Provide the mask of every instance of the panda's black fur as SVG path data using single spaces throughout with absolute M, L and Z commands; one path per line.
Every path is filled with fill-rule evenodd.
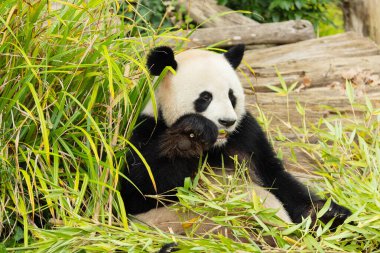
M 163 115 L 163 109 L 159 107 L 159 114 L 157 122 L 151 115 L 141 115 L 130 141 L 141 153 L 151 168 L 157 188 L 157 193 L 151 179 L 144 164 L 138 155 L 134 152 L 128 155 L 128 167 L 125 173 L 128 179 L 121 182 L 121 193 L 125 203 L 126 209 L 129 214 L 138 214 L 146 212 L 163 204 L 158 200 L 146 195 L 166 194 L 166 200 L 176 201 L 175 188 L 183 185 L 185 178 L 194 176 L 197 170 L 201 156 L 208 155 L 208 162 L 213 166 L 221 166 L 222 156 L 226 167 L 233 167 L 233 162 L 228 158 L 237 154 L 243 159 L 248 159 L 248 165 L 257 182 L 263 187 L 268 188 L 273 195 L 282 202 L 285 209 L 293 222 L 299 222 L 308 215 L 315 215 L 315 209 L 321 208 L 325 202 L 314 194 L 285 170 L 281 162 L 276 156 L 263 131 L 255 119 L 249 112 L 245 111 L 238 123 L 236 129 L 228 137 L 227 142 L 223 145 L 214 145 L 218 137 L 218 127 L 212 121 L 201 115 L 202 110 L 207 110 L 207 102 L 213 94 L 200 95 L 201 102 L 194 101 L 195 112 L 186 114 L 180 117 L 172 124 L 168 124 Z M 152 75 L 159 75 L 166 66 L 171 66 L 174 70 L 178 67 L 172 50 L 168 47 L 159 47 L 153 50 L 148 57 L 147 66 L 150 70 Z M 333 227 L 343 223 L 350 214 L 349 210 L 336 204 L 332 203 L 329 209 L 321 219 L 326 222 L 335 217 Z M 244 53 L 244 45 L 237 45 L 224 54 L 225 59 L 235 68 L 240 64 Z M 235 107 L 237 99 L 231 89 L 228 93 L 231 104 Z M 219 121 L 223 125 L 232 124 Z
M 130 157 L 127 175 L 128 179 L 136 185 L 138 189 L 131 183 L 122 184 L 121 189 L 127 212 L 131 214 L 136 214 L 145 212 L 155 207 L 159 204 L 154 198 L 143 196 L 140 191 L 146 195 L 155 195 L 158 193 L 165 193 L 165 199 L 170 200 L 176 200 L 175 196 L 171 197 L 169 195 L 175 195 L 174 187 L 183 186 L 185 177 L 193 177 L 198 167 L 200 156 L 203 150 L 207 149 L 216 141 L 217 135 L 217 128 L 208 119 L 196 114 L 182 116 L 171 128 L 168 128 L 160 116 L 156 124 L 154 118 L 143 116 L 140 117 L 140 124 L 134 132 L 131 141 L 139 150 L 149 164 L 152 171 L 157 188 L 156 192 L 145 166 L 135 153 Z M 181 145 L 175 145 L 175 143 L 184 143 Z M 190 134 L 196 135 L 191 139 Z

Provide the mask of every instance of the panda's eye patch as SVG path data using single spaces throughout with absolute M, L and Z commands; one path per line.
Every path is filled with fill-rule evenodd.
M 197 113 L 198 112 L 203 112 L 207 109 L 213 98 L 212 94 L 210 92 L 206 91 L 205 91 L 201 93 L 200 93 L 199 97 L 194 101 L 194 107 Z
M 235 108 L 237 100 L 236 96 L 234 94 L 232 89 L 229 89 L 229 91 L 228 95 L 230 100 L 233 107 Z
M 212 94 L 206 91 L 204 93 L 203 91 L 200 95 L 200 99 L 201 98 L 205 101 L 210 102 L 212 99 Z

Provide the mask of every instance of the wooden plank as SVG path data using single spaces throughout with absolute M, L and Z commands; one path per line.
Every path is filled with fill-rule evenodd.
M 254 96 L 250 95 L 246 97 L 246 102 L 248 110 L 258 118 L 260 114 L 259 109 L 263 112 L 268 120 L 270 120 L 270 135 L 276 136 L 278 130 L 288 139 L 294 141 L 304 136 L 297 136 L 294 131 L 294 127 L 302 128 L 304 123 L 303 118 L 296 110 L 296 102 L 298 101 L 305 108 L 306 115 L 307 129 L 312 124 L 317 124 L 321 118 L 326 118 L 334 115 L 340 113 L 352 116 L 351 107 L 344 91 L 345 90 L 327 87 L 321 87 L 302 91 L 298 93 L 296 92 L 290 92 L 287 103 L 287 97 L 277 95 L 273 93 L 258 93 Z M 297 160 L 293 161 L 291 158 L 291 149 L 283 142 L 275 142 L 274 149 L 283 151 L 284 164 L 288 171 L 299 173 L 307 179 L 312 177 L 312 172 L 316 165 L 315 161 L 300 149 L 294 149 Z M 365 95 L 370 98 L 374 108 L 380 108 L 380 91 L 379 87 L 367 87 Z M 365 103 L 364 93 L 357 92 L 356 101 Z M 360 116 L 360 110 L 356 110 L 356 116 Z M 309 140 L 313 142 L 313 136 L 308 136 Z M 286 124 L 290 121 L 290 125 Z
M 218 5 L 215 0 L 190 0 L 186 1 L 182 0 L 178 3 L 186 9 L 189 15 L 196 23 L 201 24 L 202 27 L 222 27 L 240 25 L 259 25 L 259 23 L 247 17 L 235 12 L 231 9 L 224 6 Z
M 256 91 L 271 91 L 266 85 L 281 85 L 275 69 L 277 68 L 288 85 L 295 82 L 302 83 L 306 81 L 310 87 L 326 86 L 334 82 L 343 82 L 345 74 L 355 68 L 359 71 L 365 70 L 374 75 L 380 75 L 380 49 L 374 42 L 368 39 L 351 32 L 339 35 L 316 39 L 266 49 L 250 50 L 245 53 L 244 61 L 249 67 L 242 65 L 240 75 L 243 84 L 247 89 L 251 89 L 252 85 Z M 250 70 L 253 69 L 254 73 Z
M 251 50 L 245 52 L 244 60 L 252 65 L 273 65 L 284 62 L 307 59 L 329 58 L 340 57 L 349 57 L 371 55 L 375 55 L 380 54 L 380 49 L 374 42 L 353 32 L 346 33 L 298 42 L 293 44 L 279 46 L 265 49 Z
M 246 103 L 248 110 L 252 112 L 255 115 L 259 115 L 258 107 L 265 113 L 267 117 L 271 119 L 271 129 L 280 129 L 287 137 L 291 139 L 295 138 L 293 131 L 286 124 L 288 121 L 288 114 L 290 124 L 302 128 L 303 122 L 302 116 L 296 111 L 296 103 L 299 102 L 305 109 L 307 122 L 317 123 L 319 119 L 334 115 L 338 113 L 347 114 L 351 114 L 352 110 L 345 92 L 342 88 L 320 87 L 296 92 L 290 92 L 288 99 L 284 96 L 280 96 L 274 93 L 258 93 L 254 95 L 250 95 L 246 96 Z M 358 102 L 365 103 L 365 96 L 371 99 L 374 108 L 380 108 L 380 88 L 378 87 L 366 87 L 364 92 L 356 89 L 356 99 Z M 360 113 L 359 109 L 356 113 Z
M 277 64 L 276 67 L 272 66 L 261 66 L 253 65 L 250 67 L 254 70 L 254 74 L 247 68 L 243 68 L 243 72 L 239 73 L 243 85 L 248 91 L 252 90 L 252 85 L 255 91 L 260 92 L 265 92 L 272 91 L 267 86 L 269 85 L 280 86 L 280 82 L 276 72 L 276 68 L 278 69 L 288 86 L 296 81 L 300 84 L 305 83 L 306 86 L 315 87 L 326 86 L 335 83 L 344 83 L 345 81 L 344 77 L 346 72 L 364 70 L 374 76 L 380 76 L 380 55 L 373 55 L 375 56 L 355 57 L 344 57 L 320 59 L 314 59 L 302 60 L 291 62 L 286 62 Z

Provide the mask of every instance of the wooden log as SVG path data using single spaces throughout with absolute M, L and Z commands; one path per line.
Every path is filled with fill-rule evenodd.
M 296 110 L 296 103 L 298 102 L 303 106 L 306 113 L 306 127 L 309 128 L 311 124 L 317 124 L 321 118 L 326 118 L 334 115 L 338 113 L 352 115 L 352 109 L 346 96 L 344 90 L 328 87 L 320 87 L 298 92 L 291 92 L 288 98 L 272 93 L 258 93 L 253 96 L 246 96 L 246 104 L 249 111 L 254 115 L 259 116 L 260 114 L 259 110 L 264 113 L 266 117 L 270 122 L 270 127 L 269 134 L 273 136 L 277 136 L 277 131 L 279 131 L 287 138 L 292 141 L 297 141 L 298 138 L 303 138 L 304 136 L 298 136 L 294 131 L 295 126 L 302 129 L 304 123 L 302 115 Z M 304 174 L 314 169 L 315 161 L 298 148 L 294 150 L 297 160 L 293 162 L 290 150 L 286 143 L 288 142 L 276 142 L 274 146 L 277 151 L 280 147 L 283 154 L 285 167 L 292 172 L 298 172 Z M 371 100 L 374 108 L 380 108 L 380 91 L 379 87 L 367 87 L 365 95 Z M 356 101 L 365 104 L 365 96 L 357 91 Z M 316 141 L 313 136 L 306 136 L 311 143 Z M 356 117 L 360 117 L 361 111 L 357 108 L 355 112 Z M 290 124 L 288 126 L 288 114 Z
M 297 82 L 300 84 L 305 83 L 305 86 L 310 87 L 317 87 L 329 85 L 336 82 L 340 83 L 344 83 L 344 79 L 346 74 L 353 71 L 366 71 L 372 77 L 380 76 L 380 55 L 373 55 L 375 56 L 355 57 L 343 57 L 324 59 L 309 59 L 290 62 L 284 62 L 275 65 L 288 85 Z M 269 85 L 280 86 L 280 82 L 274 66 L 260 66 L 254 65 L 250 67 L 256 72 L 253 75 L 248 68 L 245 68 L 244 75 L 240 73 L 243 84 L 246 89 L 251 90 L 252 85 L 256 91 L 271 91 L 267 86 Z
M 325 118 L 338 113 L 345 114 L 352 114 L 352 109 L 344 90 L 339 88 L 325 87 L 319 87 L 299 92 L 291 92 L 288 97 L 288 102 L 286 96 L 280 96 L 274 93 L 258 93 L 254 96 L 246 96 L 246 103 L 248 110 L 252 112 L 255 115 L 259 115 L 258 107 L 264 112 L 268 119 L 271 119 L 271 129 L 275 130 L 278 129 L 282 131 L 285 136 L 291 139 L 295 139 L 296 137 L 293 132 L 293 129 L 288 127 L 286 124 L 288 121 L 288 114 L 290 124 L 297 127 L 302 127 L 303 121 L 302 115 L 296 110 L 296 103 L 298 102 L 304 107 L 306 115 L 306 121 L 310 123 L 317 123 L 320 118 Z M 365 104 L 365 97 L 371 99 L 374 108 L 380 108 L 380 91 L 379 87 L 366 87 L 364 94 L 363 92 L 356 90 L 355 100 L 358 102 Z M 359 114 L 361 110 L 357 109 L 355 113 Z
M 293 118 L 301 118 L 296 109 L 296 105 L 297 101 L 306 106 L 306 114 L 311 114 L 316 113 L 322 116 L 329 114 L 336 114 L 338 110 L 340 113 L 351 112 L 351 106 L 344 90 L 338 87 L 319 87 L 306 90 L 299 92 L 291 92 L 288 97 L 288 101 L 285 96 L 280 96 L 274 93 L 258 93 L 254 96 L 247 96 L 246 100 L 246 105 L 251 109 L 256 110 L 254 105 L 258 104 L 264 112 L 268 112 L 272 114 L 278 114 L 280 118 L 285 121 L 287 120 L 287 102 L 289 106 L 291 114 L 290 120 L 297 120 Z M 367 87 L 364 93 L 356 91 L 355 99 L 359 102 L 365 103 L 365 96 L 371 99 L 375 108 L 380 106 L 380 89 L 377 87 Z M 327 109 L 326 105 L 332 107 Z
M 266 49 L 247 51 L 243 60 L 249 65 L 249 68 L 243 65 L 239 74 L 245 87 L 250 90 L 252 86 L 258 91 L 271 91 L 266 85 L 280 85 L 275 66 L 279 71 L 288 85 L 295 82 L 301 83 L 307 81 L 309 87 L 315 87 L 328 85 L 334 82 L 340 82 L 344 81 L 344 74 L 354 68 L 366 70 L 374 75 L 380 75 L 380 49 L 374 42 L 351 33 L 312 40 Z M 254 74 L 251 72 L 250 68 L 254 70 Z
M 203 27 L 222 27 L 238 25 L 259 25 L 259 23 L 247 17 L 235 12 L 231 9 L 224 6 L 218 5 L 215 0 L 188 0 L 190 1 L 181 0 L 179 4 L 185 8 L 192 19 Z
M 172 33 L 168 33 L 166 37 L 160 36 L 156 41 L 156 43 L 171 45 L 175 46 L 184 41 L 184 38 L 188 38 L 184 43 L 185 48 L 203 47 L 216 44 L 220 47 L 226 47 L 242 43 L 245 44 L 286 44 L 314 38 L 315 36 L 312 24 L 308 21 L 302 20 L 296 21 L 288 21 L 276 23 L 269 23 L 256 26 L 248 25 L 231 26 L 227 27 L 201 28 L 194 31 L 177 31 Z M 146 40 L 151 40 L 149 36 Z
M 190 37 L 190 40 L 195 44 L 202 46 L 210 45 L 221 42 L 220 46 L 229 46 L 242 43 L 247 44 L 286 44 L 314 38 L 315 36 L 312 24 L 308 21 L 302 20 L 297 21 L 287 21 L 283 22 L 262 24 L 258 26 L 254 25 L 244 25 L 224 27 L 208 28 L 197 29 Z
M 254 50 L 245 52 L 244 60 L 250 64 L 269 65 L 274 65 L 283 62 L 307 59 L 316 59 L 320 58 L 322 59 L 336 57 L 348 57 L 374 55 L 380 54 L 380 49 L 374 42 L 356 33 L 352 32 L 348 32 L 346 33 L 309 40 L 303 41 L 293 44 L 279 46 L 266 49 Z

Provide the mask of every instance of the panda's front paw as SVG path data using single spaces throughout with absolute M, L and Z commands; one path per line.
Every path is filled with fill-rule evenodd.
M 160 141 L 160 155 L 171 158 L 178 157 L 190 158 L 195 157 L 199 157 L 203 152 L 208 150 L 211 146 L 215 144 L 218 135 L 218 131 L 217 127 L 214 123 L 203 116 L 198 114 L 188 114 L 178 119 L 166 132 L 162 137 Z
M 330 228 L 333 230 L 339 226 L 339 225 L 343 224 L 346 219 L 352 214 L 351 211 L 344 207 L 339 205 L 332 201 L 331 202 L 330 206 L 328 209 L 319 220 L 326 224 L 327 223 L 331 220 L 334 219 L 334 220 Z M 312 219 L 315 223 L 317 218 L 317 213 L 322 209 L 326 202 L 326 200 L 317 200 L 319 201 L 314 201 L 310 207 L 305 210 L 303 215 L 301 215 L 305 217 L 310 215 Z
M 331 226 L 332 229 L 334 229 L 338 226 L 344 223 L 344 222 L 352 213 L 350 210 L 345 207 L 339 205 L 332 201 L 328 210 L 320 219 L 322 222 L 326 224 L 328 222 L 332 219 L 335 218 Z M 322 201 L 323 205 L 325 202 L 326 201 Z
M 158 252 L 159 253 L 168 253 L 175 252 L 179 250 L 178 247 L 177 243 L 167 243 L 169 244 L 165 244 Z

